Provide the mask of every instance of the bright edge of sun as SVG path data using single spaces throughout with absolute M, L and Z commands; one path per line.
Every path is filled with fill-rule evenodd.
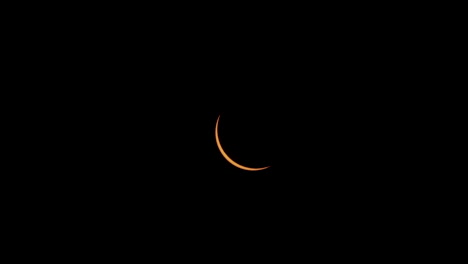
M 237 163 L 228 156 L 222 147 L 219 139 L 218 132 L 218 128 L 220 116 L 218 116 L 215 129 L 215 136 L 217 145 L 221 153 L 226 160 L 233 165 L 238 168 L 249 171 L 258 171 L 266 169 L 270 167 L 270 166 L 263 167 L 259 168 L 255 168 L 247 167 Z

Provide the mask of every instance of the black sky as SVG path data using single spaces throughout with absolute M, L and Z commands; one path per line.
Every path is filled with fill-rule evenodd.
M 36 83 L 55 88 L 34 91 L 47 99 L 36 103 L 42 110 L 29 113 L 36 122 L 31 128 L 42 147 L 30 154 L 39 160 L 34 168 L 49 176 L 34 180 L 76 197 L 77 201 L 99 201 L 104 206 L 151 208 L 174 205 L 197 211 L 202 205 L 213 214 L 228 205 L 249 206 L 253 211 L 263 208 L 282 208 L 285 213 L 293 207 L 299 212 L 322 209 L 331 204 L 353 210 L 357 204 L 368 203 L 376 206 L 384 200 L 377 199 L 405 180 L 397 164 L 403 162 L 400 137 L 406 131 L 393 125 L 402 106 L 394 104 L 394 98 L 405 98 L 405 93 L 394 89 L 404 82 L 397 78 L 402 70 L 401 52 L 387 42 L 381 26 L 370 24 L 368 29 L 339 20 L 315 18 L 307 24 L 296 20 L 293 25 L 260 23 L 256 27 L 235 23 L 218 23 L 212 20 L 199 23 L 153 19 L 150 15 L 132 27 L 126 22 L 88 25 L 89 30 L 83 30 L 83 24 L 68 24 L 60 31 L 42 31 L 31 39 L 37 44 L 30 65 L 36 74 L 28 77 Z M 253 167 L 272 166 L 266 170 L 254 172 L 240 170 L 227 162 L 217 149 L 214 133 L 216 120 L 220 114 L 220 139 L 227 153 L 240 164 Z M 35 93 L 27 93 L 32 102 L 36 97 Z

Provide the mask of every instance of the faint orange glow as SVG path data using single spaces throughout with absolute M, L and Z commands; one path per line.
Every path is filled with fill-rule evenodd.
M 241 165 L 232 160 L 225 152 L 222 147 L 218 136 L 218 127 L 220 116 L 219 116 L 216 123 L 215 132 L 215 136 L 218 148 L 225 159 L 233 165 L 241 169 L 249 171 L 257 171 L 266 169 L 270 167 L 270 166 L 258 168 L 252 168 Z

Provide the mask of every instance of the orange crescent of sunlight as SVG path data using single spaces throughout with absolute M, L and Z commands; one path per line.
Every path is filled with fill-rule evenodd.
M 257 171 L 266 169 L 270 167 L 270 166 L 259 168 L 252 168 L 244 166 L 241 165 L 232 160 L 225 152 L 222 147 L 218 136 L 218 127 L 220 116 L 219 116 L 217 120 L 215 130 L 215 134 L 217 145 L 221 153 L 228 162 L 237 167 L 244 170 L 251 171 Z

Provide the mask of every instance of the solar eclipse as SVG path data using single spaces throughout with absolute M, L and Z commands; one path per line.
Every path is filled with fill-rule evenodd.
M 220 116 L 218 116 L 218 117 L 215 128 L 215 136 L 217 145 L 219 150 L 225 159 L 231 164 L 240 169 L 250 171 L 258 171 L 266 169 L 270 167 L 270 166 L 263 167 L 257 168 L 253 168 L 241 165 L 230 158 L 224 150 L 220 142 L 218 131 Z

